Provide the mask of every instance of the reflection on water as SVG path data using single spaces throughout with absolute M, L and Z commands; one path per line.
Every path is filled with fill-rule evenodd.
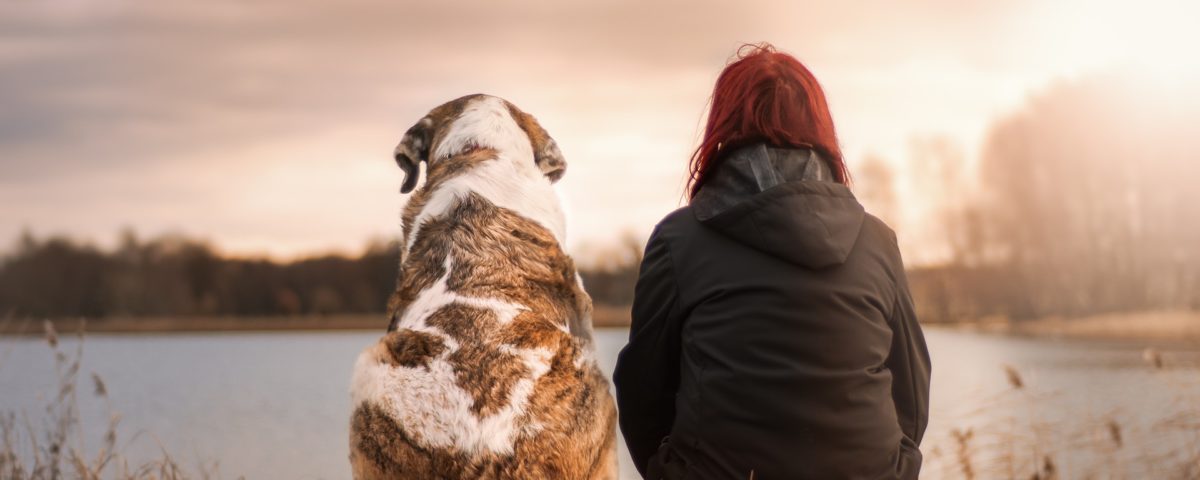
M 1143 345 L 1021 339 L 930 329 L 927 333 L 934 365 L 931 423 L 923 447 L 926 457 L 926 478 L 958 477 L 961 467 L 953 430 L 973 432 L 967 446 L 975 457 L 973 468 L 983 476 L 1007 476 L 996 465 L 1019 465 L 1029 459 L 1050 456 L 1066 479 L 1085 475 L 1090 469 L 1135 471 L 1133 457 L 1168 454 L 1182 446 L 1197 445 L 1196 434 L 1171 428 L 1162 422 L 1180 414 L 1194 421 L 1200 417 L 1191 399 L 1200 399 L 1200 349 L 1163 349 L 1167 368 L 1155 371 L 1142 359 Z M 194 334 L 178 335 L 91 335 L 86 339 L 83 375 L 94 371 L 105 379 L 114 409 L 122 413 L 122 443 L 139 431 L 152 432 L 186 467 L 216 459 L 225 478 L 348 478 L 347 421 L 350 409 L 347 387 L 350 367 L 359 350 L 374 340 L 376 333 L 312 333 Z M 48 347 L 38 339 L 0 339 L 0 410 L 26 411 L 35 422 L 54 387 L 53 361 Z M 91 449 L 98 445 L 108 413 L 98 404 L 84 400 L 81 405 Z M 597 332 L 601 362 L 610 371 L 626 335 L 624 329 Z M 157 446 L 149 437 L 142 437 L 126 451 L 132 458 L 156 458 Z M 1022 376 L 1023 389 L 1012 389 L 1002 367 L 1010 365 Z M 622 450 L 624 477 L 636 478 Z M 1109 421 L 1114 420 L 1121 440 L 1114 441 Z M 1038 445 L 1039 452 L 1026 451 L 1025 444 Z

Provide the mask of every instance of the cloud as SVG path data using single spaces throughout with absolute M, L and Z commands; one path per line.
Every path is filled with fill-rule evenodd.
M 182 229 L 250 249 L 298 251 L 308 248 L 352 248 L 370 234 L 392 234 L 399 203 L 387 155 L 400 133 L 432 106 L 466 93 L 483 91 L 504 96 L 539 117 L 563 147 L 571 166 L 562 187 L 573 207 L 572 237 L 606 238 L 625 228 L 643 232 L 679 200 L 682 174 L 713 79 L 738 43 L 770 39 L 808 63 L 828 87 L 850 153 L 899 145 L 911 131 L 932 128 L 982 129 L 988 115 L 1049 74 L 1028 69 L 1019 54 L 1023 14 L 1035 2 L 879 1 L 820 2 L 612 1 L 406 2 L 285 0 L 178 2 L 90 1 L 0 2 L 0 197 L 0 239 L 13 237 L 21 225 L 95 237 L 109 236 L 123 224 L 151 230 Z M 296 223 L 323 217 L 331 225 L 313 232 Z M 926 117 L 910 115 L 922 107 L 935 112 Z M 924 107 L 948 96 L 938 109 Z

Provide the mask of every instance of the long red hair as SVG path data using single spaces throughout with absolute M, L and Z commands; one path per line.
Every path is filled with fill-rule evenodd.
M 690 175 L 687 187 L 690 200 L 695 196 L 724 153 L 750 143 L 763 142 L 776 147 L 813 148 L 826 161 L 836 182 L 849 185 L 850 177 L 846 168 L 823 90 L 811 72 L 793 56 L 779 52 L 769 43 L 743 45 L 738 51 L 735 61 L 726 66 L 718 78 L 711 99 L 711 107 L 701 144 L 693 154 L 690 163 Z

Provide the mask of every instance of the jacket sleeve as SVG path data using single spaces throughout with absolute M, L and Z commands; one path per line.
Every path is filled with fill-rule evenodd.
M 892 394 L 902 431 L 905 437 L 907 447 L 914 449 L 920 444 L 928 422 L 930 380 L 931 376 L 931 363 L 923 332 L 917 320 L 913 303 L 902 268 L 899 274 L 897 294 L 890 324 L 893 330 L 893 338 L 890 353 L 886 363 L 893 376 Z
M 670 433 L 675 414 L 674 403 L 679 384 L 679 368 L 681 316 L 677 286 L 668 245 L 657 229 L 648 242 L 635 288 L 629 341 L 619 354 L 614 374 L 620 426 L 636 468 L 644 475 L 648 459 L 654 454 L 663 438 Z

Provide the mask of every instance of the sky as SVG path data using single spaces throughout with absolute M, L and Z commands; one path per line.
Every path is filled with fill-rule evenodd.
M 868 155 L 881 158 L 898 173 L 896 205 L 866 207 L 891 210 L 907 257 L 930 257 L 927 203 L 911 161 L 914 139 L 941 138 L 959 147 L 968 170 L 992 122 L 1019 109 L 1027 97 L 1057 82 L 1115 68 L 1150 68 L 1169 76 L 1179 69 L 1193 69 L 1200 38 L 1190 25 L 1200 9 L 1184 1 L 1106 2 L 1075 0 L 962 1 L 954 0 L 803 2 L 618 1 L 392 2 L 295 0 L 172 2 L 109 0 L 0 0 L 0 252 L 25 229 L 37 235 L 63 234 L 110 246 L 124 227 L 147 237 L 170 232 L 207 239 L 229 254 L 289 258 L 324 252 L 358 252 L 368 239 L 398 237 L 402 174 L 390 156 L 406 129 L 437 104 L 472 92 L 502 96 L 536 117 L 560 145 L 569 165 L 559 190 L 568 209 L 568 249 L 583 256 L 615 244 L 623 235 L 646 236 L 660 218 L 681 205 L 687 158 L 696 144 L 714 79 L 742 42 L 768 41 L 803 61 L 824 85 L 851 173 Z

